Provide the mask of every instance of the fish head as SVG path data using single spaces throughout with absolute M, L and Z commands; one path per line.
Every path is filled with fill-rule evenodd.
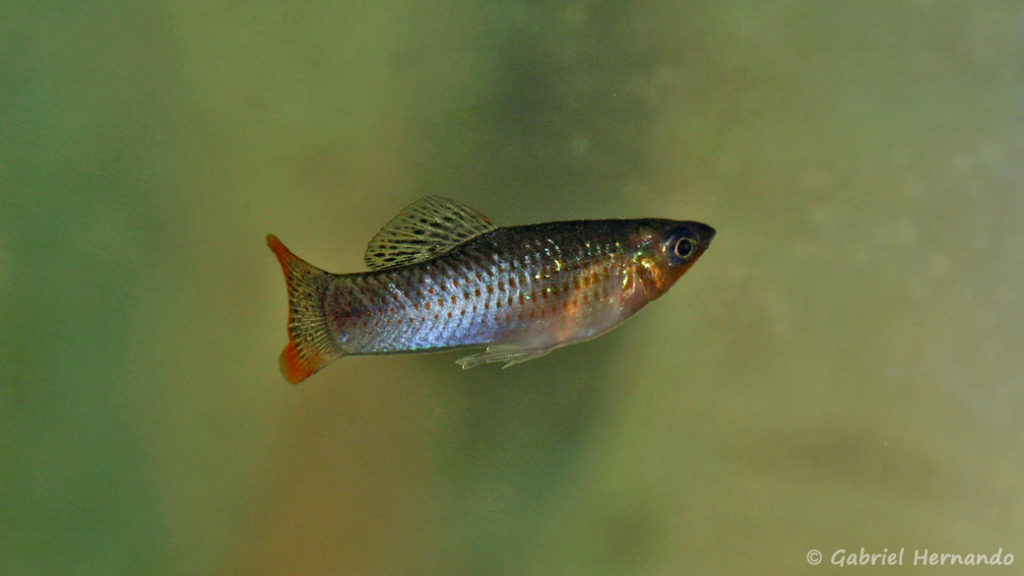
M 715 235 L 716 231 L 709 225 L 694 221 L 648 220 L 639 227 L 640 233 L 634 236 L 634 254 L 632 267 L 636 281 L 636 287 L 640 288 L 645 300 L 650 301 L 666 292 L 706 251 Z

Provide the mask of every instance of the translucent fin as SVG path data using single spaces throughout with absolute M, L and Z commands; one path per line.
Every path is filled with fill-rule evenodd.
M 289 297 L 289 315 L 288 320 L 289 342 L 280 357 L 281 370 L 286 379 L 293 384 L 300 382 L 343 354 L 331 338 L 323 306 L 324 295 L 329 284 L 330 274 L 309 264 L 293 254 L 274 235 L 267 235 L 268 244 L 278 259 L 284 273 Z
M 370 242 L 364 256 L 366 265 L 373 270 L 423 261 L 444 253 L 476 236 L 497 229 L 487 217 L 457 201 L 438 197 L 424 197 L 409 205 L 384 226 Z
M 510 344 L 504 345 L 489 346 L 485 351 L 460 358 L 455 362 L 466 370 L 485 363 L 505 362 L 504 368 L 544 356 L 552 351 L 555 347 L 541 348 L 526 348 L 519 345 Z

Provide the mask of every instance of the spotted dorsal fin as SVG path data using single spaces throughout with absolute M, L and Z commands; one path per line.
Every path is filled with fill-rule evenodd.
M 365 263 L 372 270 L 420 262 L 444 253 L 474 237 L 496 229 L 487 217 L 455 200 L 431 196 L 422 198 L 409 205 L 383 227 L 370 242 L 364 256 Z

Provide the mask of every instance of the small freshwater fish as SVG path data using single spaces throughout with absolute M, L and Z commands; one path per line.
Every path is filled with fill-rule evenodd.
M 456 360 L 465 369 L 491 362 L 504 362 L 506 367 L 542 356 L 559 347 L 591 339 L 611 330 L 664 293 L 701 257 L 716 233 L 712 227 L 698 222 L 655 219 L 573 221 L 498 228 L 485 216 L 454 200 L 427 196 L 406 207 L 371 240 L 364 255 L 368 273 L 330 274 L 293 255 L 277 237 L 268 234 L 267 241 L 283 269 L 289 298 L 288 343 L 280 358 L 282 372 L 289 382 L 298 383 L 341 356 L 429 351 L 486 345 L 486 350 Z

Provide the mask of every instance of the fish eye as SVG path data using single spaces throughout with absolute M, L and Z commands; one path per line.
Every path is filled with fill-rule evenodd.
M 674 248 L 674 252 L 677 257 L 682 260 L 687 260 L 692 256 L 696 249 L 696 243 L 692 238 L 684 237 L 677 241 Z
M 698 246 L 696 239 L 689 234 L 685 233 L 676 240 L 672 246 L 672 256 L 680 263 L 684 263 L 693 258 L 697 251 Z

